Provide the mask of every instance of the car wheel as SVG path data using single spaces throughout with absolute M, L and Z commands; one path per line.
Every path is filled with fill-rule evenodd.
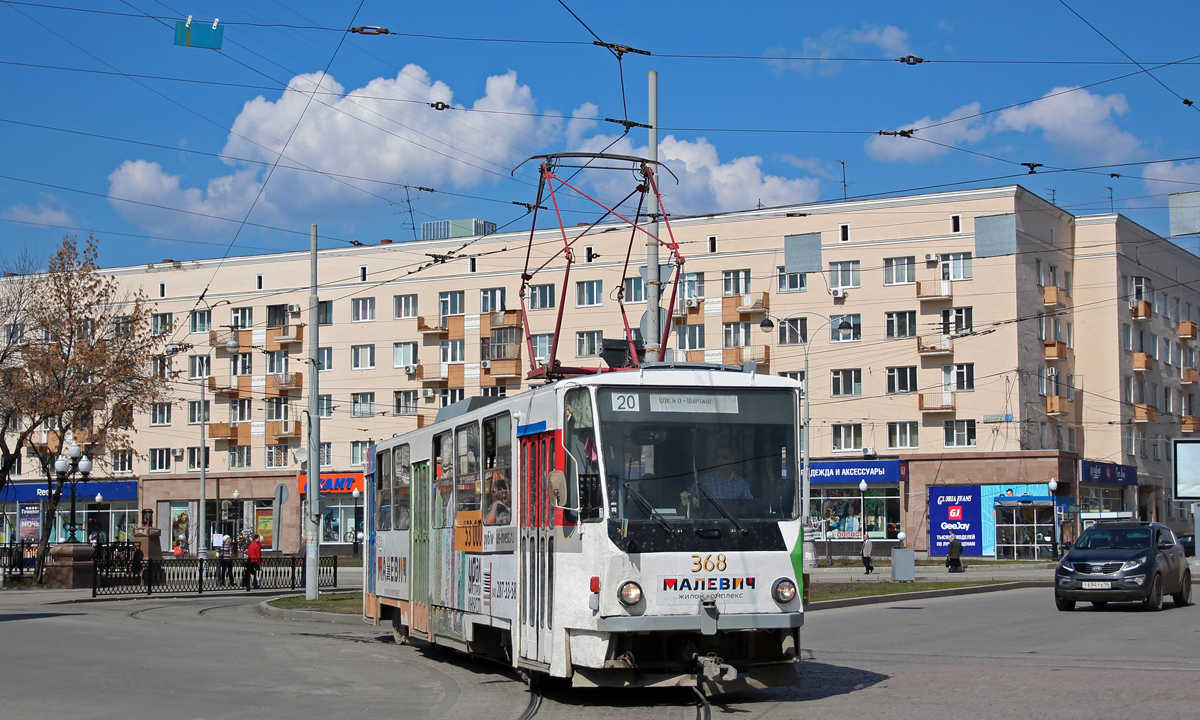
M 1191 604 L 1192 586 L 1191 575 L 1190 570 L 1186 570 L 1184 575 L 1183 582 L 1179 592 L 1172 595 L 1172 599 L 1176 607 L 1184 607 Z
M 1055 602 L 1056 606 L 1059 611 L 1072 611 L 1075 607 L 1077 601 L 1065 598 L 1063 598 L 1056 594 L 1055 597 Z
M 1105 608 L 1109 601 L 1092 601 L 1093 607 L 1100 608 Z
M 1143 601 L 1143 605 L 1146 610 L 1155 611 L 1161 610 L 1163 606 L 1163 595 L 1162 580 L 1161 576 L 1156 574 L 1153 578 L 1151 588 L 1148 595 Z

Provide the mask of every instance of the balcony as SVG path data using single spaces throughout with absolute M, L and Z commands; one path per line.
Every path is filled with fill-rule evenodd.
M 741 364 L 752 363 L 763 365 L 769 363 L 770 359 L 770 346 L 760 345 L 754 346 L 745 346 L 738 348 L 739 352 L 739 361 Z
M 1181 384 L 1188 385 L 1197 383 L 1198 377 L 1198 370 L 1195 368 L 1183 368 L 1181 371 Z
M 1045 286 L 1043 289 L 1043 303 L 1046 308 L 1057 308 L 1065 306 L 1066 295 L 1064 289 L 1054 286 Z
M 218 396 L 225 396 L 233 399 L 244 394 L 248 397 L 251 392 L 251 376 L 214 376 L 210 375 L 206 381 L 208 390 Z
M 511 359 L 505 359 L 491 360 L 489 373 L 492 378 L 504 378 L 521 377 L 522 371 L 521 361 L 518 357 Z
M 221 330 L 210 330 L 208 334 L 208 344 L 220 351 L 240 352 L 247 351 L 252 344 L 252 332 L 248 330 L 226 329 Z M 227 347 L 230 342 L 234 342 L 238 344 L 238 348 L 231 350 Z
M 1154 367 L 1154 359 L 1150 354 L 1141 352 L 1135 352 L 1133 356 L 1133 370 L 1136 372 L 1142 372 L 1153 371 Z
M 437 324 L 431 325 L 427 324 L 425 316 L 417 316 L 417 331 L 422 334 L 446 335 L 449 331 L 446 323 L 447 318 L 439 316 L 431 319 Z
M 1047 361 L 1058 361 L 1067 359 L 1067 347 L 1065 343 L 1061 341 L 1046 340 L 1044 343 L 1044 356 Z
M 1130 300 L 1129 305 L 1132 319 L 1136 321 L 1146 320 L 1152 318 L 1152 307 L 1150 302 L 1146 300 Z
M 1194 416 L 1186 415 L 1182 417 L 1182 421 L 1181 432 L 1188 433 L 1200 432 L 1200 417 Z
M 303 386 L 303 376 L 297 372 L 289 372 L 287 373 L 278 373 L 266 376 L 267 381 L 266 390 L 268 395 L 272 394 L 276 395 L 294 390 L 301 390 Z
M 417 380 L 423 383 L 440 383 L 448 381 L 448 366 L 443 363 L 437 363 L 432 365 L 424 364 L 417 366 L 415 376 Z
M 935 280 L 931 281 L 918 281 L 916 284 L 916 293 L 918 301 L 949 301 L 953 299 L 952 286 L 952 281 L 948 280 Z
M 1194 340 L 1197 336 L 1197 323 L 1189 321 L 1181 321 L 1179 324 L 1178 332 L 1180 340 Z
M 301 435 L 301 425 L 299 420 L 284 420 L 282 421 L 268 421 L 266 424 L 266 434 L 270 437 L 277 441 L 292 438 L 299 438 Z
M 919 393 L 918 397 L 919 411 L 925 413 L 951 413 L 955 411 L 954 392 L 935 392 L 933 393 Z
M 517 327 L 522 327 L 521 311 L 517 310 L 504 310 L 506 311 L 493 312 L 488 315 L 490 329 Z
M 1155 419 L 1155 410 L 1153 406 L 1149 404 L 1140 403 L 1134 405 L 1134 423 L 1142 423 L 1153 422 Z
M 676 298 L 673 316 L 677 318 L 685 318 L 689 313 L 697 315 L 704 299 L 696 297 L 686 297 L 680 296 Z
M 219 440 L 228 441 L 234 439 L 237 435 L 235 426 L 227 422 L 220 423 L 208 423 L 206 428 L 207 436 L 214 441 Z
M 266 331 L 266 337 L 267 349 L 281 349 L 272 346 L 283 346 L 295 343 L 302 343 L 304 336 L 304 324 L 295 324 L 278 327 L 268 328 Z
M 917 350 L 919 355 L 926 356 L 946 356 L 953 355 L 953 335 L 944 334 L 942 335 L 919 337 L 917 340 Z
M 769 300 L 769 293 L 765 292 L 755 292 L 751 293 L 742 293 L 737 301 L 737 313 L 766 313 L 770 309 Z
M 1061 416 L 1069 414 L 1072 409 L 1072 403 L 1067 397 L 1054 395 L 1047 395 L 1045 398 L 1046 414 L 1050 416 Z

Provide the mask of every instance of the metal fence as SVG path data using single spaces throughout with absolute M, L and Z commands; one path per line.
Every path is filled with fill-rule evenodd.
M 37 542 L 19 542 L 8 544 L 0 544 L 0 574 L 7 578 L 21 578 L 27 574 L 32 576 L 35 567 Z
M 92 592 L 93 597 L 110 595 L 203 593 L 207 591 L 264 589 L 281 590 L 305 587 L 305 558 L 301 556 L 264 556 L 259 567 L 255 569 L 242 558 L 223 564 L 220 559 L 172 558 L 144 561 L 136 557 L 128 558 L 113 556 L 96 559 Z M 319 557 L 318 588 L 337 588 L 338 560 L 337 556 Z

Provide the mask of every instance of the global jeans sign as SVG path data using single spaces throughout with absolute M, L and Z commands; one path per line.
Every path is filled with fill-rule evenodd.
M 983 550 L 981 500 L 981 486 L 932 486 L 928 488 L 929 552 L 931 556 L 946 556 L 952 534 L 963 544 L 963 555 L 981 556 Z
M 363 473 L 353 472 L 355 473 L 336 473 L 320 474 L 319 479 L 319 493 L 350 493 L 357 488 L 361 494 L 364 490 Z M 304 494 L 307 488 L 307 476 L 302 473 L 299 477 L 299 493 Z

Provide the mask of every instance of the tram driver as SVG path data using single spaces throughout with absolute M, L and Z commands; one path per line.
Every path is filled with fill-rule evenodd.
M 736 457 L 731 447 L 727 445 L 722 445 L 717 448 L 712 466 L 701 473 L 698 478 L 704 489 L 711 496 L 717 499 L 754 500 L 748 481 L 742 476 L 736 472 L 734 468 Z

